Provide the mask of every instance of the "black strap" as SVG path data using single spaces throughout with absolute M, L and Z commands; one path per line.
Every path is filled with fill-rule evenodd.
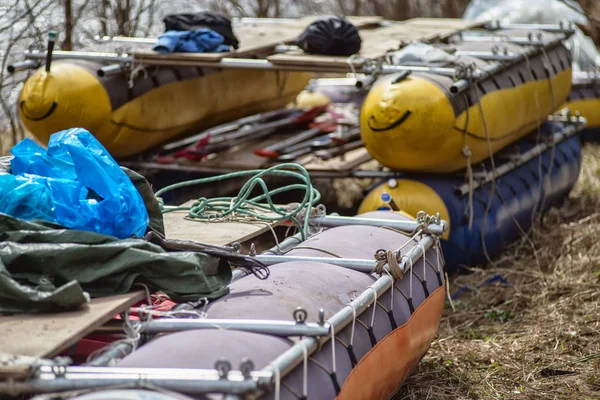
M 368 327 L 367 329 L 370 339 L 372 347 L 374 347 L 377 343 L 377 341 L 374 334 L 373 329 L 372 327 Z
M 390 320 L 390 322 L 392 329 L 393 330 L 397 329 L 397 324 L 394 317 L 393 312 L 392 310 L 388 310 L 388 312 L 387 313 Z
M 424 281 L 421 281 L 425 295 L 425 297 L 429 297 L 429 293 L 426 282 L 426 279 L 422 280 Z
M 413 314 L 415 310 L 413 305 L 412 298 L 408 298 L 407 301 L 410 309 L 411 315 Z
M 440 288 L 443 284 L 443 283 L 440 271 L 436 271 L 436 275 L 438 280 L 438 284 Z
M 337 379 L 336 373 L 335 372 L 331 372 L 330 375 L 337 396 L 340 393 L 341 389 Z
M 357 359 L 355 353 L 354 353 L 352 344 L 350 344 L 346 347 L 348 352 L 351 363 L 353 368 L 357 365 Z

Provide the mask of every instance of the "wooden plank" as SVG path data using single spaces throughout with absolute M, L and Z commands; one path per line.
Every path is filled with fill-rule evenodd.
M 196 241 L 209 244 L 224 246 L 237 242 L 241 243 L 251 239 L 281 224 L 279 221 L 270 223 L 262 222 L 254 222 L 250 223 L 240 222 L 204 222 L 185 219 L 189 211 L 176 211 L 167 213 L 163 215 L 166 237 L 169 239 Z M 188 207 L 192 205 L 195 200 L 191 200 L 181 205 Z M 277 214 L 267 213 L 266 216 L 275 216 Z
M 217 53 L 169 53 L 165 54 L 157 53 L 151 50 L 137 50 L 132 53 L 138 61 L 148 60 L 190 61 L 195 60 L 212 61 L 217 62 L 224 58 L 231 58 L 250 57 L 257 53 L 271 50 L 276 46 L 280 44 L 288 44 L 294 41 L 304 30 L 308 25 L 318 19 L 318 16 L 309 16 L 298 19 L 295 23 L 261 25 L 260 24 L 242 25 L 234 28 L 234 32 L 240 40 L 240 45 L 239 49 L 229 52 Z M 369 17 L 351 16 L 347 19 L 354 24 L 360 29 L 376 25 L 382 21 L 382 17 Z
M 3 353 L 43 358 L 56 356 L 74 344 L 80 339 L 111 319 L 117 314 L 124 311 L 134 304 L 145 298 L 145 291 L 137 291 L 125 294 L 93 299 L 87 306 L 75 311 L 47 314 L 34 314 L 7 316 L 0 317 L 1 344 L 0 349 Z

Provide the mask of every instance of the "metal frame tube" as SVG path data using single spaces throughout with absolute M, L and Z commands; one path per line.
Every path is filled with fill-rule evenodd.
M 324 336 L 329 334 L 329 326 L 312 323 L 300 323 L 293 321 L 263 320 L 241 319 L 180 319 L 168 318 L 166 319 L 157 319 L 146 322 L 141 325 L 142 332 L 152 333 L 175 332 L 191 330 L 222 329 L 257 333 L 283 337 L 306 336 Z
M 277 370 L 282 378 L 291 372 L 297 366 L 301 364 L 304 358 L 304 348 L 306 348 L 309 356 L 315 352 L 320 346 L 332 338 L 329 336 L 318 338 L 305 338 L 296 344 L 263 369 L 263 371 L 274 375 Z M 352 322 L 354 315 L 351 307 L 345 307 L 331 317 L 327 322 L 334 328 L 335 332 L 339 332 Z M 356 315 L 360 315 L 368 309 L 372 305 L 374 300 L 373 291 L 369 289 L 365 291 L 350 303 L 356 311 Z M 423 251 L 427 251 L 435 244 L 435 240 L 430 236 L 426 236 L 418 242 L 424 246 L 416 245 L 405 255 L 411 258 L 414 265 L 419 258 L 423 256 Z M 371 287 L 377 292 L 377 298 L 380 298 L 393 284 L 393 280 L 389 275 L 385 274 L 375 281 Z M 401 266 L 404 269 L 406 265 L 406 261 L 402 259 Z
M 567 28 L 564 23 L 556 24 L 521 24 L 515 23 L 500 25 L 496 28 L 501 29 L 520 29 L 541 30 L 549 32 L 571 34 L 575 33 L 572 22 L 567 22 Z
M 302 243 L 302 233 L 296 233 L 296 234 L 288 237 L 283 240 L 279 245 L 279 250 L 277 246 L 275 246 L 261 253 L 264 255 L 277 255 L 290 249 L 294 246 L 298 244 Z
M 112 375 L 103 375 L 99 372 L 84 376 L 80 376 L 75 379 L 70 376 L 30 380 L 25 382 L 0 382 L 0 393 L 5 393 L 11 395 L 18 395 L 67 391 L 83 389 L 97 389 L 123 385 L 140 385 L 149 384 L 173 391 L 193 394 L 221 392 L 227 392 L 237 394 L 242 394 L 259 389 L 257 382 L 253 380 L 232 381 L 225 379 L 218 379 L 212 380 L 188 378 L 166 378 L 162 375 L 141 375 L 137 376 L 129 375 L 118 376 Z
M 101 68 L 97 70 L 97 74 L 99 77 L 103 77 L 113 75 L 120 74 L 126 71 L 126 64 L 124 63 L 116 63 L 118 64 L 113 64 L 101 67 Z
M 41 64 L 39 61 L 35 60 L 28 60 L 24 61 L 18 62 L 8 65 L 7 68 L 7 72 L 11 73 L 11 74 L 26 70 L 39 68 Z
M 124 342 L 116 345 L 112 348 L 108 349 L 103 353 L 94 358 L 88 363 L 84 364 L 86 365 L 98 367 L 102 366 L 106 366 L 110 364 L 114 359 L 120 359 L 132 353 L 134 348 L 132 344 Z
M 462 35 L 461 40 L 463 42 L 487 42 L 510 43 L 525 46 L 540 46 L 545 44 L 547 42 L 532 40 L 526 37 L 517 37 L 499 36 L 477 35 Z
M 52 54 L 52 58 L 56 60 L 63 59 L 74 59 L 98 61 L 117 62 L 129 62 L 133 61 L 133 57 L 126 54 L 122 54 L 101 52 L 88 52 L 66 51 L 54 51 Z M 48 52 L 36 51 L 25 51 L 24 58 L 32 60 L 45 60 Z
M 263 254 L 254 256 L 255 259 L 268 266 L 286 262 L 316 262 L 325 263 L 342 267 L 365 273 L 369 273 L 373 272 L 377 264 L 377 260 L 361 259 L 338 258 L 334 257 L 311 257 L 276 255 L 261 255 Z
M 276 245 L 260 254 L 267 255 L 277 255 L 290 249 L 294 246 L 302 242 L 302 234 L 300 233 L 295 234 L 295 235 L 288 237 L 282 241 L 279 245 L 279 251 Z M 250 275 L 250 272 L 242 268 L 238 268 L 232 271 L 232 282 L 236 281 L 246 276 Z
M 541 53 L 542 46 L 546 50 L 551 50 L 560 45 L 566 38 L 562 37 L 548 42 L 542 45 L 527 49 L 522 52 L 516 53 L 511 62 L 504 63 L 498 62 L 491 65 L 483 69 L 479 75 L 473 74 L 474 76 L 456 81 L 450 88 L 450 92 L 454 95 L 460 94 L 470 86 L 473 80 L 484 79 L 487 77 L 492 76 L 505 69 L 512 66 L 528 57 L 534 57 Z
M 94 39 L 95 41 L 106 42 L 134 43 L 143 44 L 155 44 L 159 38 L 142 38 L 138 37 L 118 36 L 95 36 Z
M 216 369 L 173 368 L 127 367 L 101 367 L 79 366 L 41 366 L 38 370 L 40 378 L 43 376 L 50 377 L 43 374 L 48 374 L 54 376 L 64 376 L 68 375 L 73 377 L 84 376 L 91 374 L 118 375 L 160 375 L 170 379 L 183 377 L 190 378 L 215 379 L 220 377 Z M 242 372 L 237 370 L 229 370 L 227 379 L 235 381 L 240 381 L 244 379 Z M 271 376 L 267 373 L 254 370 L 251 374 L 253 379 L 263 379 Z
M 245 375 L 240 371 L 229 370 L 220 372 L 215 369 L 140 368 L 108 367 L 60 367 L 44 366 L 37 369 L 37 378 L 24 382 L 0 382 L 0 393 L 6 393 L 14 396 L 24 394 L 45 393 L 81 389 L 101 388 L 122 385 L 150 384 L 166 389 L 190 394 L 224 392 L 232 394 L 242 394 L 257 390 L 267 385 L 272 381 L 272 377 L 269 373 L 261 371 L 250 371 Z
M 310 219 L 311 224 L 318 226 L 330 228 L 351 225 L 355 225 L 381 227 L 388 227 L 407 233 L 414 233 L 419 227 L 418 222 L 414 221 L 387 220 L 381 219 L 354 217 L 332 216 L 327 215 L 325 216 L 318 216 Z M 432 224 L 427 227 L 428 233 L 436 235 L 442 235 L 444 232 L 444 227 L 440 224 Z
M 507 54 L 502 52 L 496 53 L 491 52 L 475 51 L 458 51 L 454 54 L 465 56 L 468 56 L 477 58 L 488 61 L 513 61 L 517 54 L 511 52 Z

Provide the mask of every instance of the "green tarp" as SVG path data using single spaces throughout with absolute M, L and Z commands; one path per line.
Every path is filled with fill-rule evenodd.
M 119 239 L 98 233 L 72 230 L 40 221 L 25 221 L 0 213 L 0 312 L 44 312 L 78 308 L 89 300 L 87 296 L 96 297 L 125 293 L 131 290 L 134 284 L 140 283 L 165 292 L 176 301 L 195 301 L 202 297 L 215 298 L 228 293 L 228 285 L 231 280 L 231 270 L 228 262 L 201 252 L 182 251 L 170 252 L 141 238 Z M 150 216 L 149 231 L 164 237 L 162 216 L 149 184 L 143 176 L 123 168 L 142 195 Z

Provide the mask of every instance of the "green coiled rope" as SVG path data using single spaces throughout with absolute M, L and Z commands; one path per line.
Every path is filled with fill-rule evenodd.
M 320 193 L 312 185 L 308 171 L 299 164 L 291 163 L 286 163 L 262 170 L 248 170 L 181 182 L 170 185 L 156 192 L 156 196 L 163 213 L 182 210 L 189 211 L 188 218 L 209 221 L 214 221 L 231 216 L 235 213 L 259 220 L 270 222 L 285 220 L 291 220 L 302 234 L 302 240 L 306 239 L 308 233 L 311 210 L 321 198 Z M 191 207 L 171 206 L 165 206 L 160 196 L 169 191 L 183 187 L 210 183 L 252 175 L 242 187 L 236 197 L 198 198 Z M 277 206 L 273 203 L 272 196 L 295 190 L 304 190 L 304 197 L 298 205 Z M 263 178 L 268 175 L 296 178 L 301 182 L 272 189 L 268 188 Z M 257 186 L 261 188 L 263 193 L 257 196 L 249 198 L 252 192 Z M 304 209 L 303 222 L 299 221 L 297 217 Z M 266 211 L 277 215 L 275 216 L 264 215 Z

